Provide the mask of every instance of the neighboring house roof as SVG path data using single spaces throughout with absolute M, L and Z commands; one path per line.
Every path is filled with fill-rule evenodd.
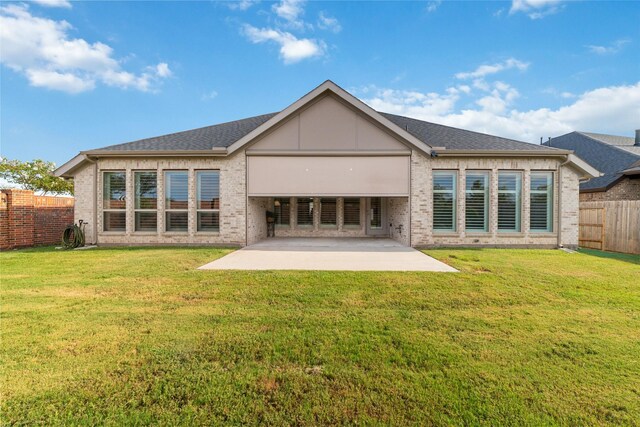
M 447 155 L 459 155 L 464 153 L 492 155 L 542 155 L 563 156 L 571 155 L 568 151 L 441 125 L 401 116 L 377 112 L 360 100 L 330 81 L 326 81 L 280 112 L 262 115 L 225 123 L 119 144 L 82 152 L 56 170 L 57 176 L 72 176 L 71 172 L 82 164 L 91 156 L 138 155 L 180 156 L 199 155 L 228 155 L 249 143 L 264 133 L 274 128 L 293 114 L 328 93 L 338 98 L 401 139 L 406 143 L 428 154 Z M 586 177 L 597 176 L 597 171 L 574 156 L 570 156 L 570 162 L 583 172 Z
M 635 138 L 631 137 L 603 134 L 587 132 L 578 132 L 593 139 L 609 145 L 615 146 L 623 150 L 630 152 L 634 154 L 640 155 L 640 146 L 635 145 Z
M 625 175 L 640 175 L 640 160 L 639 160 L 633 164 L 628 168 L 621 172 Z
M 543 144 L 548 146 L 570 150 L 605 175 L 595 178 L 580 184 L 580 190 L 586 192 L 605 191 L 615 184 L 623 175 L 623 171 L 628 168 L 640 159 L 640 153 L 636 154 L 627 149 L 640 147 L 633 147 L 634 138 L 581 132 L 573 132 L 554 138 Z

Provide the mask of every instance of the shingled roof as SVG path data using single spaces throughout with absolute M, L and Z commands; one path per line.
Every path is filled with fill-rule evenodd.
M 629 168 L 640 159 L 640 153 L 636 154 L 619 146 L 621 142 L 627 144 L 635 138 L 630 138 L 582 132 L 573 132 L 554 138 L 543 144 L 547 146 L 571 150 L 581 158 L 604 174 L 604 175 L 580 184 L 580 191 L 605 191 L 616 183 L 623 175 L 623 171 Z M 632 146 L 624 145 L 628 148 Z
M 228 147 L 276 115 L 278 113 L 272 113 L 229 122 L 150 138 L 98 148 L 94 151 L 193 151 Z M 549 147 L 456 128 L 391 114 L 380 113 L 386 118 L 411 134 L 427 145 L 434 147 L 442 147 L 453 150 L 505 150 L 548 151 Z
M 539 145 L 491 135 L 462 129 L 433 123 L 407 117 L 395 115 L 387 113 L 380 113 L 386 118 L 415 136 L 422 141 L 433 147 L 443 147 L 449 150 L 506 150 L 549 151 L 549 147 Z
M 640 155 L 640 146 L 635 145 L 635 137 L 630 137 L 604 134 L 588 132 L 577 132 L 582 134 L 591 138 L 609 145 L 615 146 L 625 151 L 630 152 L 634 154 Z
M 169 134 L 108 146 L 96 150 L 103 151 L 187 151 L 210 150 L 214 148 L 226 148 L 277 114 L 272 113 L 195 129 Z

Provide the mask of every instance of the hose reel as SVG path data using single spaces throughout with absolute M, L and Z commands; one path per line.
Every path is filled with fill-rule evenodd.
M 62 240 L 62 244 L 65 249 L 73 249 L 79 247 L 84 246 L 85 241 L 84 232 L 84 228 L 87 223 L 80 219 L 78 225 L 74 224 L 70 225 L 66 227 L 63 233 Z

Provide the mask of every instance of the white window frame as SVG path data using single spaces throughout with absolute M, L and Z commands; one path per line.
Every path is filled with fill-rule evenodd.
M 432 228 L 435 233 L 455 233 L 457 230 L 457 208 L 458 198 L 457 191 L 458 171 L 452 170 L 434 170 L 432 174 L 433 175 L 432 182 L 432 191 L 433 215 Z M 435 219 L 435 194 L 447 194 L 452 193 L 452 228 L 445 229 L 443 228 L 436 228 Z M 435 177 L 440 175 L 452 177 L 452 190 L 435 190 Z
M 189 170 L 166 170 L 163 172 L 164 198 L 164 207 L 163 211 L 164 221 L 164 231 L 167 233 L 179 233 L 183 234 L 188 233 L 189 225 L 189 210 L 188 206 L 189 194 Z M 167 176 L 171 174 L 175 174 L 178 173 L 186 174 L 187 178 L 187 208 L 183 209 L 167 208 L 170 191 L 170 185 Z M 166 214 L 176 212 L 187 213 L 187 230 L 168 230 L 168 220 L 167 222 L 168 215 Z
M 485 233 L 489 231 L 489 205 L 490 191 L 489 193 L 490 185 L 490 175 L 489 171 L 475 170 L 467 170 L 465 177 L 465 230 L 474 233 Z M 467 196 L 471 194 L 484 194 L 484 203 L 483 228 L 480 229 L 476 228 L 469 228 L 467 221 L 468 210 L 467 205 Z M 467 186 L 468 180 L 470 176 L 482 176 L 484 179 L 484 190 L 478 190 L 468 189 Z
M 502 170 L 498 172 L 498 189 L 497 193 L 498 199 L 497 201 L 498 207 L 497 229 L 499 233 L 522 233 L 522 186 L 523 176 L 522 171 L 514 171 Z M 515 208 L 516 206 L 515 219 L 516 228 L 512 229 L 501 229 L 499 224 L 500 214 L 500 194 L 515 194 L 516 197 Z M 517 177 L 515 190 L 500 190 L 500 175 L 507 176 L 511 175 Z
M 158 225 L 157 215 L 158 211 L 158 175 L 157 170 L 137 170 L 133 171 L 134 189 L 133 199 L 134 207 L 134 232 L 139 233 L 157 233 Z M 138 190 L 137 186 L 138 184 L 137 176 L 140 174 L 144 174 L 148 174 L 152 173 L 155 174 L 156 196 L 156 209 L 149 209 L 137 208 Z M 156 227 L 155 231 L 147 230 L 138 230 L 137 213 L 150 213 L 152 212 L 156 214 Z
M 127 215 L 127 174 L 126 170 L 119 170 L 102 170 L 102 200 L 101 204 L 102 210 L 102 232 L 107 233 L 126 233 Z M 113 173 L 120 173 L 124 175 L 124 198 L 125 204 L 123 208 L 104 208 L 105 200 L 105 186 L 106 182 L 105 175 Z M 105 217 L 105 213 L 124 213 L 124 229 L 118 230 L 106 230 L 105 227 L 106 222 Z
M 531 227 L 532 222 L 531 217 L 533 211 L 530 208 L 530 231 L 536 233 L 550 233 L 554 231 L 554 193 L 555 175 L 553 171 L 531 171 L 529 180 L 530 200 L 533 194 L 547 194 L 547 227 L 544 229 L 535 229 Z M 531 188 L 534 175 L 543 175 L 547 177 L 547 190 L 535 190 Z
M 201 199 L 201 183 L 200 178 L 202 174 L 212 173 L 216 173 L 218 176 L 218 205 L 219 207 L 221 202 L 220 193 L 220 170 L 214 169 L 208 170 L 197 170 L 196 173 L 196 232 L 201 233 L 220 233 L 220 209 L 202 209 L 198 206 Z M 200 230 L 200 213 L 215 213 L 218 212 L 218 230 Z

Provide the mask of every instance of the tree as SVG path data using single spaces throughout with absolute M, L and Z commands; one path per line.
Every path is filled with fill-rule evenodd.
M 25 189 L 46 194 L 50 193 L 57 194 L 73 194 L 73 182 L 53 175 L 53 172 L 56 168 L 54 163 L 38 159 L 28 162 L 23 162 L 19 160 L 11 160 L 4 158 L 0 158 L 0 177 L 11 183 L 18 185 Z

